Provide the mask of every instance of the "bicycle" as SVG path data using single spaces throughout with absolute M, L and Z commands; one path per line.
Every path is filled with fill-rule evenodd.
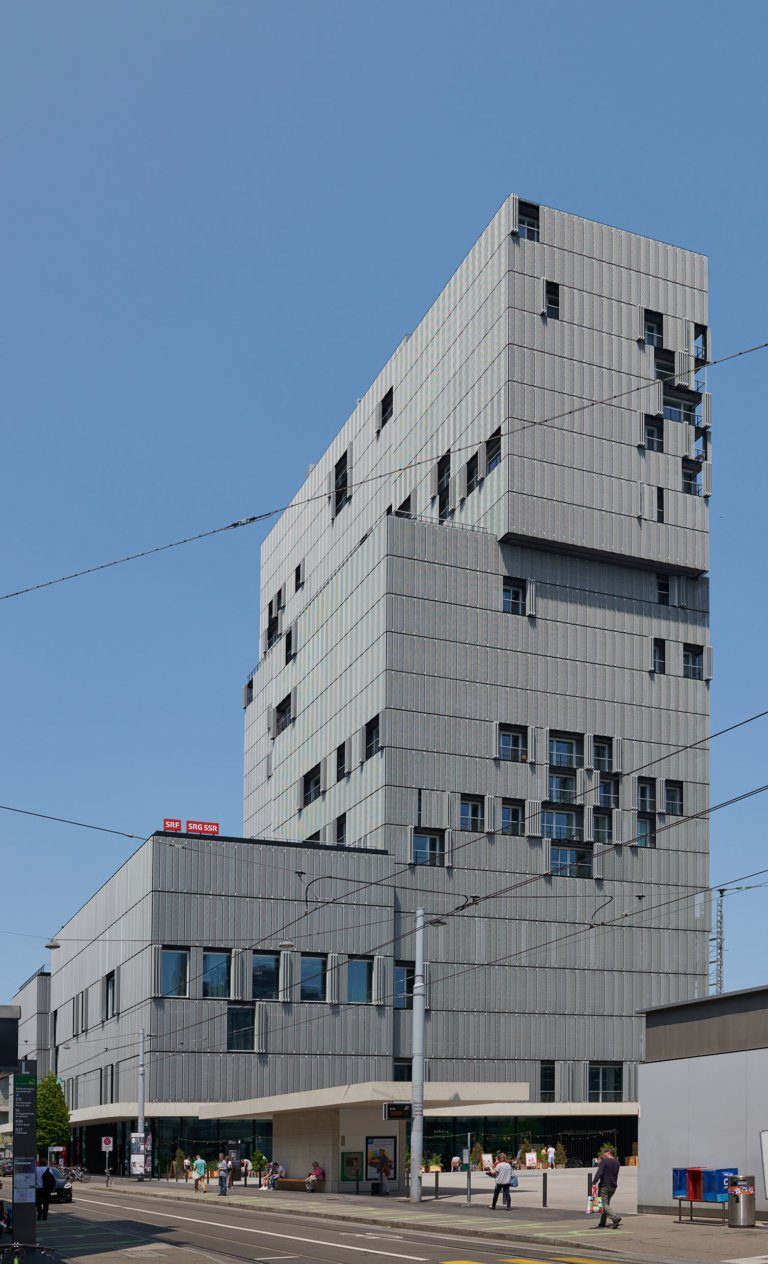
M 0 1264 L 26 1264 L 27 1259 L 31 1261 L 40 1256 L 47 1260 L 55 1262 L 58 1258 L 56 1252 L 39 1244 L 29 1244 L 18 1242 L 14 1242 L 0 1248 Z
M 105 1186 L 108 1188 L 112 1186 L 113 1182 L 113 1176 L 108 1166 L 105 1170 Z

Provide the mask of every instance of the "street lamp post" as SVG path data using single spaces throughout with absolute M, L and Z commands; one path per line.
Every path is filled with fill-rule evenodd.
M 412 1009 L 412 1111 L 410 1179 L 410 1202 L 420 1202 L 422 1195 L 422 1178 L 424 1128 L 423 1124 L 424 1102 L 424 1053 L 426 1004 L 424 970 L 424 938 L 425 916 L 423 908 L 417 908 L 416 913 L 415 962 Z

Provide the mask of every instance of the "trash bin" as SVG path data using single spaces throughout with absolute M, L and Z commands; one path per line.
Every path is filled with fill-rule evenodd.
M 371 1186 L 370 1191 L 371 1195 L 380 1195 L 380 1181 L 376 1180 L 371 1181 Z
M 740 1175 L 728 1177 L 728 1227 L 755 1227 L 755 1176 Z

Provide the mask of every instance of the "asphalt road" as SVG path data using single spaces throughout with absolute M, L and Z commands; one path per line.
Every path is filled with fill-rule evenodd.
M 377 1264 L 513 1264 L 539 1264 L 544 1261 L 566 1264 L 592 1264 L 589 1253 L 506 1242 L 496 1244 L 446 1233 L 371 1228 L 342 1221 L 313 1221 L 312 1216 L 270 1214 L 262 1219 L 252 1212 L 218 1209 L 214 1198 L 203 1207 L 161 1206 L 158 1200 L 125 1192 L 89 1194 L 85 1190 L 73 1205 L 52 1208 L 49 1220 L 40 1226 L 39 1242 L 55 1248 L 62 1260 L 118 1261 L 152 1257 L 173 1264 L 176 1258 L 184 1264 L 243 1261 L 255 1264 Z M 594 1264 L 626 1263 L 627 1256 L 596 1250 Z

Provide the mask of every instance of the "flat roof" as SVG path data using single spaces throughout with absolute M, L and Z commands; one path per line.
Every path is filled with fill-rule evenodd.
M 714 1003 L 726 1001 L 732 998 L 755 996 L 765 994 L 768 1002 L 768 984 L 756 987 L 711 994 L 703 997 L 697 997 L 635 1011 L 639 1014 L 652 1014 L 675 1010 L 685 1007 L 709 1005 Z
M 410 1101 L 412 1089 L 409 1082 L 379 1081 L 356 1083 L 325 1088 L 229 1102 L 200 1103 L 199 1114 L 200 1119 L 232 1119 L 263 1118 L 289 1112 L 325 1109 L 347 1106 L 377 1105 L 387 1102 Z M 484 1102 L 528 1103 L 529 1087 L 527 1083 L 514 1083 L 445 1082 L 429 1081 L 424 1084 L 425 1105 L 454 1107 L 473 1104 L 476 1110 Z

